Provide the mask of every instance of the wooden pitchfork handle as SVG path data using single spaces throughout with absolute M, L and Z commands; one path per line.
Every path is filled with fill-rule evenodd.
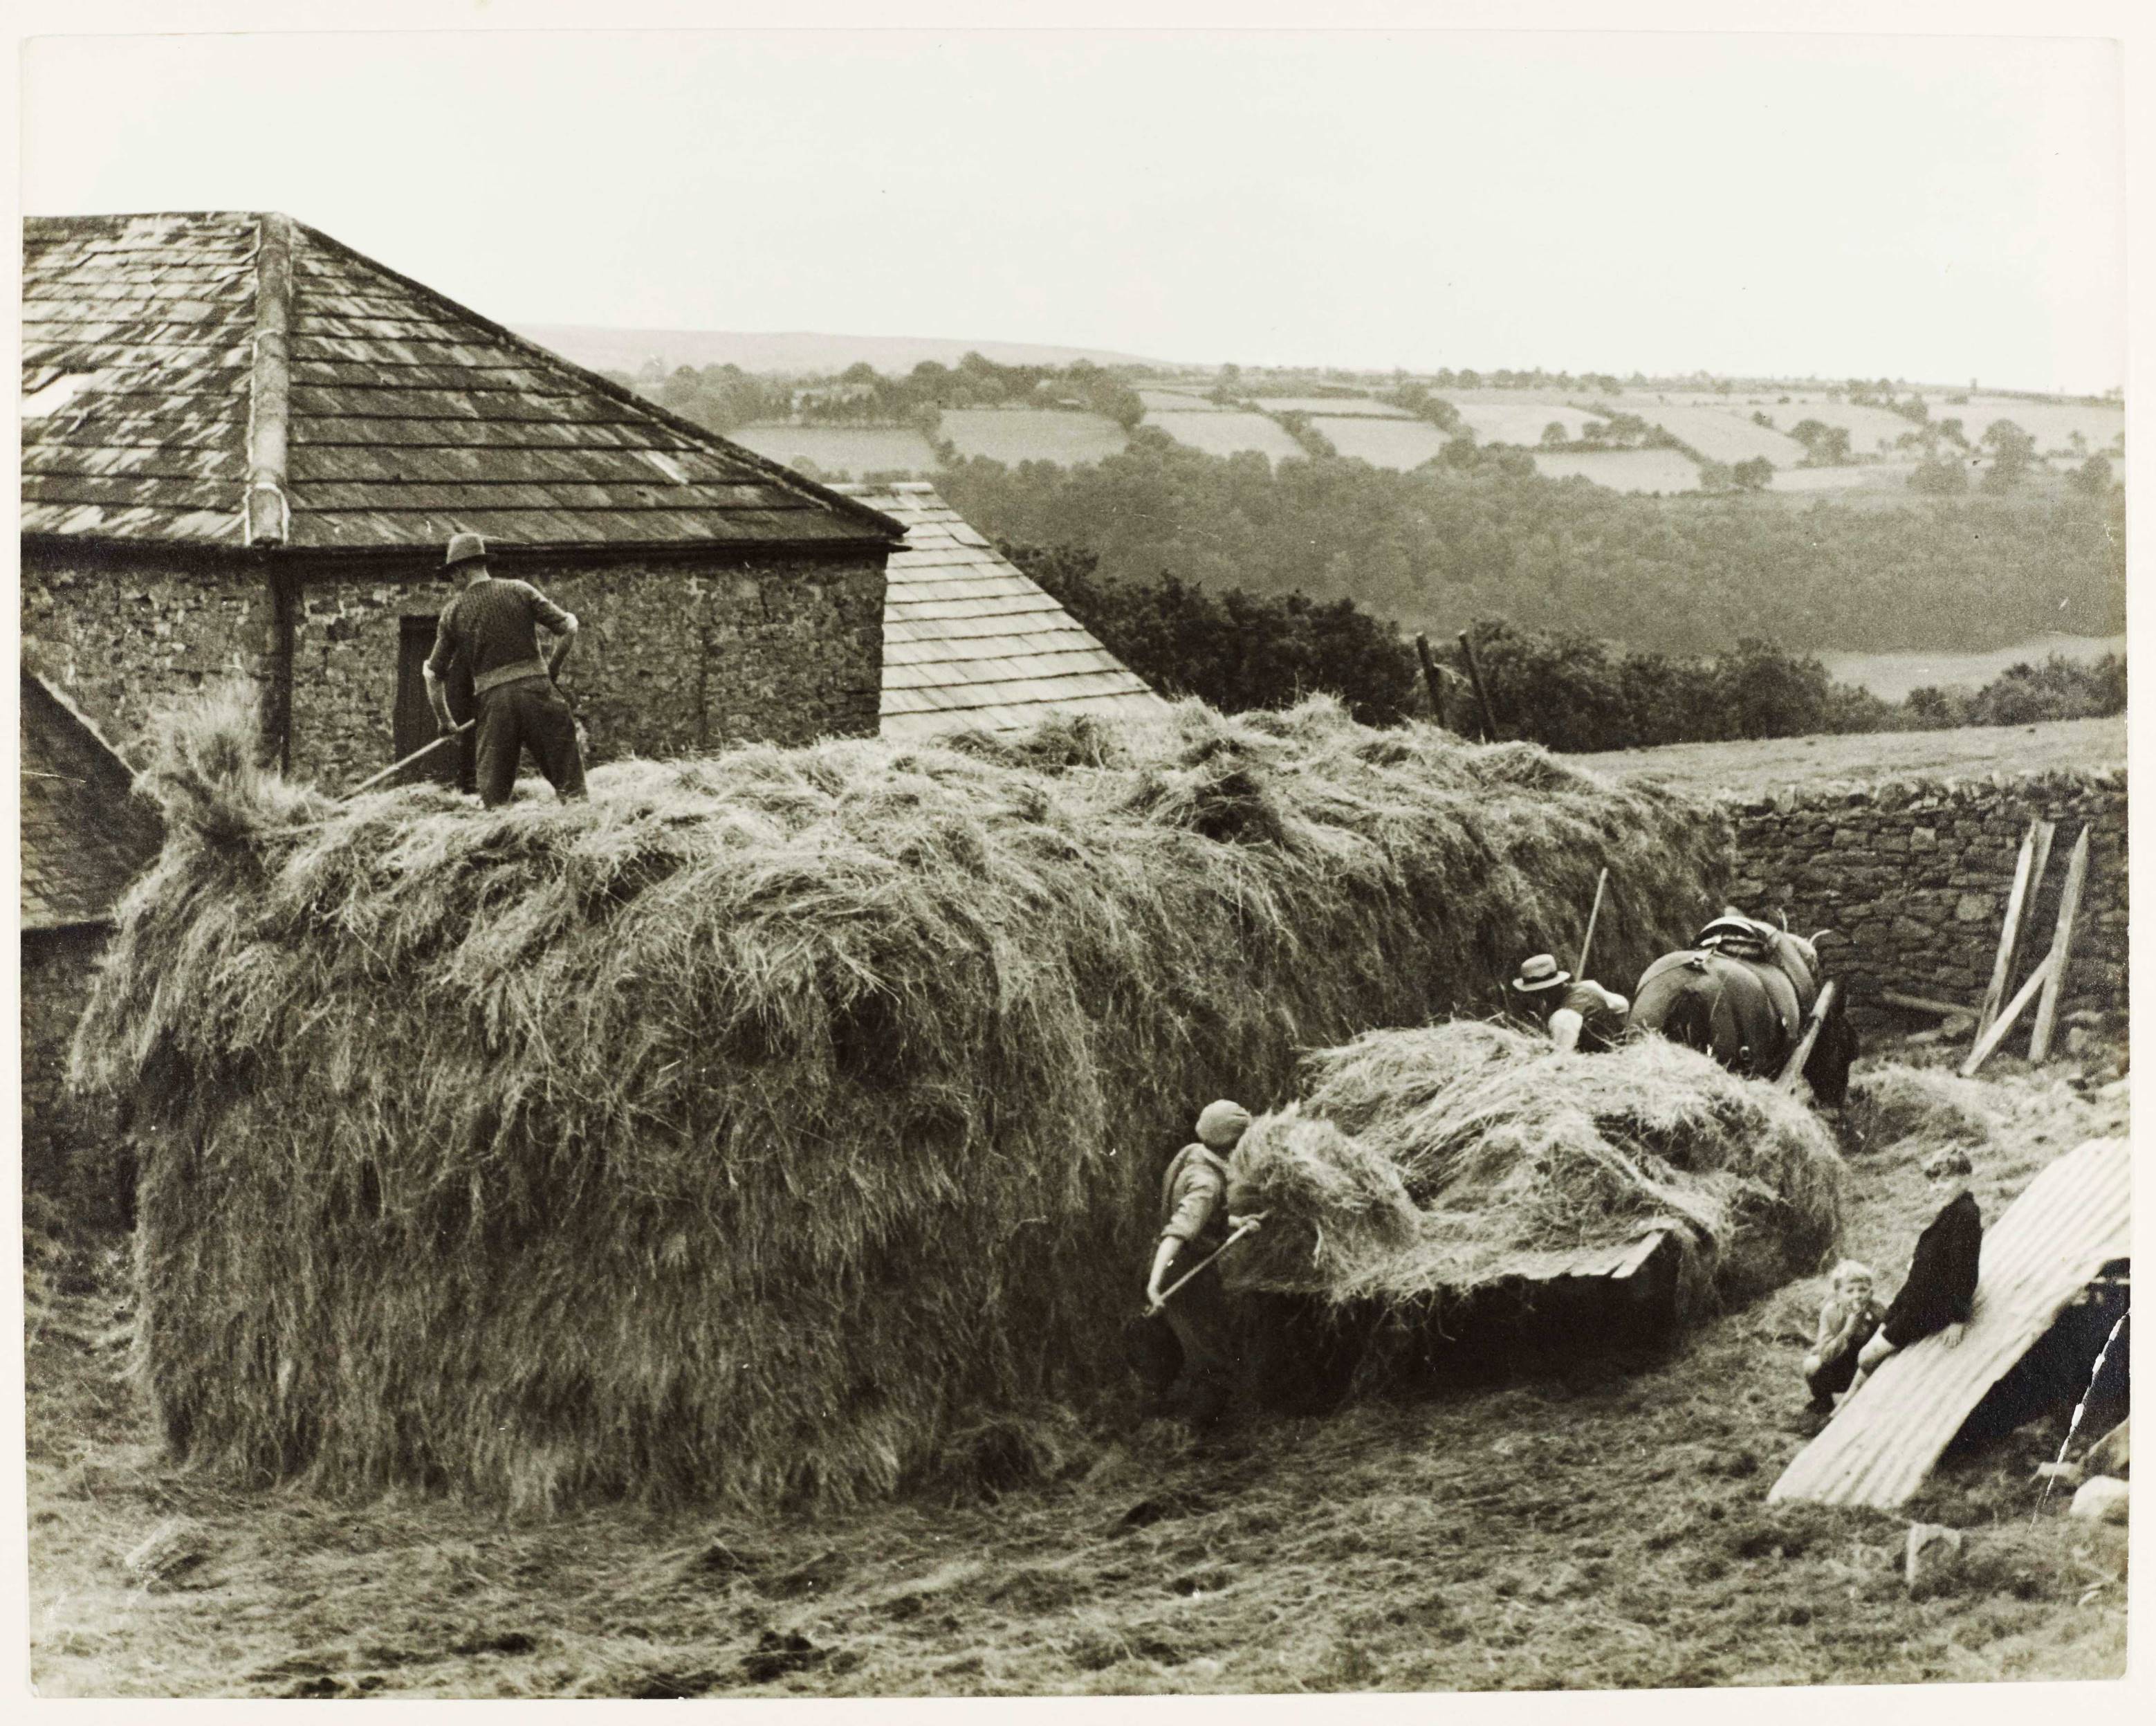
M 476 720 L 468 720 L 444 733 L 346 792 L 339 800 L 348 801 L 381 783 L 470 730 Z
M 1158 1299 L 1149 1303 L 1143 1316 L 1149 1318 L 1163 1309 L 1167 1302 L 1240 1240 L 1255 1230 L 1268 1213 L 1261 1213 L 1246 1220 L 1232 1232 L 1214 1251 L 1162 1292 Z

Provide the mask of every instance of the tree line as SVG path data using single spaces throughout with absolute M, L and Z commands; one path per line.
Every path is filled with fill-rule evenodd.
M 1898 704 L 1831 679 L 1820 660 L 1749 636 L 1710 656 L 1635 651 L 1578 631 L 1531 629 L 1486 618 L 1466 630 L 1500 734 L 1570 753 L 1829 732 L 1939 728 L 2117 714 L 2125 710 L 2126 662 L 2116 654 L 2087 665 L 2057 657 L 2015 666 L 1978 691 L 1922 688 Z M 1171 574 L 1132 580 L 1103 574 L 1097 555 L 1077 547 L 1004 544 L 1002 551 L 1135 671 L 1168 695 L 1198 696 L 1226 712 L 1284 706 L 1317 691 L 1337 695 L 1359 721 L 1380 727 L 1432 713 L 1432 692 L 1415 650 L 1395 626 L 1346 598 L 1321 603 L 1299 593 L 1268 598 L 1237 587 L 1203 588 Z M 1482 730 L 1478 702 L 1450 639 L 1435 645 L 1436 717 L 1451 728 L 1474 736 Z

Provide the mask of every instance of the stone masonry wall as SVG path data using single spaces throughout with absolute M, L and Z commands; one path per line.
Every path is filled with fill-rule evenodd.
M 2061 1010 L 2124 1011 L 2128 989 L 2127 774 L 2121 768 L 1994 776 L 1972 780 L 1906 779 L 1839 787 L 1810 787 L 1734 804 L 1739 864 L 1735 902 L 1752 914 L 1769 917 L 1785 910 L 1790 927 L 1804 934 L 1832 927 L 1851 937 L 1824 952 L 1830 974 L 1840 978 L 1861 1030 L 1921 1023 L 1878 1000 L 1882 989 L 1978 1005 L 1990 979 L 2020 845 L 2032 818 L 2056 823 L 2049 865 L 2020 946 L 2008 998 L 2051 946 L 2069 855 L 2084 824 L 2091 829 L 2090 859 Z M 2005 1045 L 2016 1053 L 2027 1045 L 2025 1030 Z
M 827 735 L 875 735 L 880 719 L 885 577 L 880 553 L 842 562 L 775 557 L 701 567 L 675 561 L 550 568 L 523 560 L 499 560 L 496 573 L 531 580 L 584 625 L 562 681 L 588 734 L 593 763 L 629 754 L 673 755 L 752 740 L 796 745 Z M 275 618 L 266 563 L 249 557 L 102 559 L 90 547 L 24 562 L 22 601 L 24 654 L 33 668 L 64 690 L 124 753 L 133 753 L 158 702 L 237 675 L 268 691 L 276 668 Z M 439 614 L 458 587 L 424 568 L 323 576 L 319 559 L 301 592 L 294 625 L 292 772 L 334 788 L 362 778 L 393 761 L 401 616 Z
M 66 1080 L 71 1043 L 87 999 L 94 964 L 110 932 L 100 925 L 24 932 L 21 947 L 22 1178 L 25 1194 L 35 1192 L 63 1204 L 70 1217 L 107 1223 L 120 1220 L 128 1206 L 121 1183 L 121 1146 L 109 1108 L 67 1095 Z
M 840 563 L 776 562 L 701 568 L 673 563 L 550 570 L 522 562 L 496 563 L 495 573 L 529 580 L 581 621 L 580 635 L 562 683 L 588 733 L 590 763 L 629 755 L 674 756 L 751 740 L 798 745 L 827 735 L 874 736 L 880 722 L 885 576 L 880 557 Z M 393 718 L 402 616 L 440 614 L 461 584 L 434 577 L 371 579 L 345 577 L 307 583 L 295 624 L 292 772 L 333 786 L 362 778 L 393 760 Z
M 135 754 L 151 711 L 162 701 L 236 676 L 266 686 L 275 656 L 274 608 L 260 566 L 237 559 L 213 563 L 177 556 L 163 562 L 104 562 L 87 547 L 59 560 L 23 559 L 20 615 L 24 657 L 33 669 L 64 690 L 123 753 Z

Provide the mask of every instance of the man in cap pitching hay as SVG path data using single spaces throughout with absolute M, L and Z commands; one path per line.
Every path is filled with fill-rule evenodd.
M 1573 982 L 1569 973 L 1559 968 L 1553 956 L 1543 953 L 1527 958 L 1512 986 L 1524 1011 L 1543 1024 L 1554 1046 L 1560 1051 L 1603 1052 L 1613 1048 L 1625 1035 L 1630 1008 L 1629 999 L 1584 979 Z
M 441 617 L 435 644 L 424 669 L 429 701 L 444 732 L 454 728 L 443 682 L 453 661 L 460 660 L 472 675 L 475 700 L 477 777 L 481 803 L 490 809 L 509 801 L 523 749 L 528 747 L 559 798 L 580 798 L 585 794 L 584 772 L 573 716 L 554 682 L 580 628 L 577 618 L 549 601 L 528 583 L 492 577 L 484 539 L 477 533 L 457 533 L 449 541 L 444 568 L 465 571 L 471 580 Z M 550 659 L 541 659 L 534 626 L 542 626 L 559 638 Z
M 1218 1265 L 1210 1261 L 1237 1234 L 1249 1234 L 1259 1226 L 1258 1218 L 1227 1216 L 1228 1165 L 1225 1159 L 1251 1123 L 1248 1111 L 1230 1100 L 1208 1104 L 1197 1122 L 1198 1139 L 1178 1152 L 1163 1175 L 1161 1231 L 1146 1288 L 1150 1310 L 1163 1312 L 1182 1348 L 1181 1376 L 1168 1398 L 1196 1428 L 1212 1425 L 1226 1409 L 1235 1375 L 1235 1348 Z M 1179 1282 L 1171 1283 L 1169 1272 L 1180 1262 L 1187 1273 Z
M 1979 1208 L 1969 1185 L 1973 1165 L 1966 1152 L 1952 1148 L 1931 1158 L 1923 1169 L 1941 1208 L 1917 1239 L 1907 1277 L 1887 1310 L 1881 1326 L 1859 1354 L 1857 1373 L 1841 1405 L 1845 1406 L 1878 1365 L 1891 1355 L 1936 1333 L 1949 1346 L 1958 1345 L 1972 1313 L 1978 1284 L 1983 1228 Z

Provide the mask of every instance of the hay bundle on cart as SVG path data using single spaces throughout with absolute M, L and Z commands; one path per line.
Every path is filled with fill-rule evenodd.
M 532 800 L 483 813 L 437 787 L 375 793 L 346 805 L 255 769 L 244 705 L 177 721 L 151 779 L 169 824 L 164 856 L 127 903 L 77 1049 L 82 1079 L 133 1097 L 149 1135 L 140 1198 L 143 1361 L 170 1444 L 208 1465 L 346 1491 L 419 1482 L 542 1504 L 593 1496 L 840 1501 L 935 1473 L 1009 1467 L 1116 1378 L 1117 1323 L 1134 1301 L 1162 1168 L 1204 1101 L 1232 1093 L 1260 1107 L 1288 1092 L 1299 1048 L 1495 1002 L 1517 957 L 1581 927 L 1601 865 L 1619 885 L 1596 937 L 1613 973 L 1638 968 L 1719 901 L 1729 849 L 1725 820 L 1672 791 L 1609 787 L 1522 746 L 1479 750 L 1430 728 L 1373 732 L 1320 702 L 1231 720 L 1192 703 L 1142 732 L 1054 721 L 1030 737 L 901 747 L 870 739 L 597 769 L 586 804 Z
M 1236 1208 L 1269 1213 L 1265 1230 L 1239 1251 L 1229 1280 L 1244 1289 L 1306 1297 L 1353 1321 L 1366 1367 L 1441 1367 L 1450 1343 L 1558 1355 L 1644 1326 L 1655 1341 L 1719 1302 L 1744 1298 L 1816 1269 L 1839 1237 L 1844 1166 L 1830 1133 L 1807 1107 L 1771 1084 L 1734 1076 L 1707 1056 L 1652 1035 L 1594 1055 L 1557 1053 L 1543 1039 L 1497 1024 L 1463 1020 L 1414 1029 L 1378 1030 L 1306 1058 L 1302 1099 L 1253 1123 L 1231 1160 Z M 1657 1274 L 1625 1287 L 1649 1264 Z

